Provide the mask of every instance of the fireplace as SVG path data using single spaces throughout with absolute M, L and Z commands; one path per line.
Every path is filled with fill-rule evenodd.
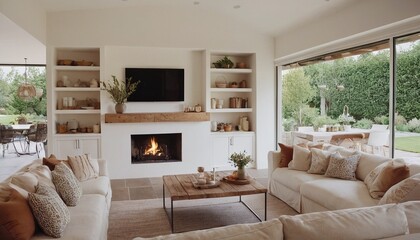
M 182 133 L 170 133 L 168 134 L 141 134 L 131 135 L 131 160 L 132 164 L 145 163 L 153 163 L 174 162 L 178 162 L 182 161 Z

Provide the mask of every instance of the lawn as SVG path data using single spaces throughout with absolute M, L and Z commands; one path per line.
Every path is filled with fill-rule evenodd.
M 420 153 L 420 136 L 414 136 L 410 137 L 399 137 L 395 139 L 395 148 L 399 150 L 411 152 Z

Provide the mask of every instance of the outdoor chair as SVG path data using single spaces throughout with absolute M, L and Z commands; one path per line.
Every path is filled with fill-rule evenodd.
M 387 146 L 389 141 L 389 131 L 373 131 L 369 133 L 369 136 L 367 144 L 363 145 L 363 151 L 368 152 L 374 154 L 379 151 L 381 155 L 386 156 L 384 146 Z
M 388 125 L 377 124 L 373 124 L 371 128 L 371 131 L 384 131 L 388 130 Z
M 14 132 L 11 126 L 3 125 L 0 124 L 0 142 L 2 146 L 2 154 L 3 158 L 5 156 L 5 152 L 8 148 L 9 147 L 9 143 L 12 143 L 14 138 Z
M 35 143 L 36 151 L 38 158 L 39 156 L 39 151 L 40 153 L 41 149 L 44 149 L 44 145 L 47 140 L 47 124 L 45 123 L 39 123 L 33 126 L 35 126 L 33 129 L 31 125 L 31 127 L 28 132 L 27 134 L 28 152 L 30 151 L 30 143 L 33 142 Z

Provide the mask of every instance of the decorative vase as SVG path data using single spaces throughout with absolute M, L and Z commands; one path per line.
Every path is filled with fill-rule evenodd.
M 115 109 L 116 113 L 121 114 L 125 111 L 126 107 L 124 103 L 118 103 L 115 105 Z
M 237 175 L 239 180 L 243 180 L 246 179 L 245 169 L 244 167 L 240 168 L 242 167 L 238 167 L 237 174 L 239 175 Z

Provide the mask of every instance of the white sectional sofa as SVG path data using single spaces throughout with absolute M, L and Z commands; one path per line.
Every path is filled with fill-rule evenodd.
M 291 240 L 311 239 L 328 240 L 334 240 L 338 239 L 345 240 L 374 239 L 404 240 L 413 239 L 420 239 L 420 201 L 412 201 L 399 204 L 390 204 L 371 207 L 347 209 L 341 210 L 312 213 L 292 216 L 284 216 L 260 223 L 232 225 L 218 228 L 159 236 L 152 238 L 144 238 L 138 237 L 133 240 L 142 240 L 146 239 L 153 240 L 192 240 L 196 239 L 205 240 L 221 239 L 228 240 L 280 240 L 284 239 Z
M 311 174 L 304 171 L 292 170 L 286 167 L 282 168 L 279 167 L 280 155 L 280 151 L 270 151 L 268 154 L 269 168 L 268 166 L 269 186 L 269 192 L 283 201 L 300 213 L 305 213 L 352 208 L 374 206 L 378 204 L 379 200 L 372 198 L 367 187 L 364 182 L 367 175 L 377 166 L 392 159 L 376 155 L 360 152 L 361 156 L 356 171 L 356 181 L 346 180 L 328 177 L 323 175 Z M 328 151 L 338 151 L 341 155 L 346 156 L 353 154 L 354 152 L 341 147 L 326 144 L 324 148 Z M 420 173 L 420 165 L 414 164 L 408 164 L 411 176 Z
M 99 176 L 93 179 L 87 180 L 80 183 L 82 190 L 82 195 L 77 205 L 73 207 L 68 207 L 70 214 L 70 221 L 65 228 L 61 237 L 56 239 L 76 240 L 107 239 L 108 222 L 109 212 L 111 205 L 112 192 L 109 178 L 107 175 L 107 166 L 105 160 L 98 160 L 99 168 Z M 37 230 L 31 239 L 55 239 L 49 236 L 48 236 L 40 230 Z M 36 160 L 31 164 L 23 168 L 17 173 L 26 171 L 31 168 L 36 167 L 36 165 L 42 165 L 42 160 Z M 7 179 L 2 183 L 8 184 L 13 175 L 8 179 Z

